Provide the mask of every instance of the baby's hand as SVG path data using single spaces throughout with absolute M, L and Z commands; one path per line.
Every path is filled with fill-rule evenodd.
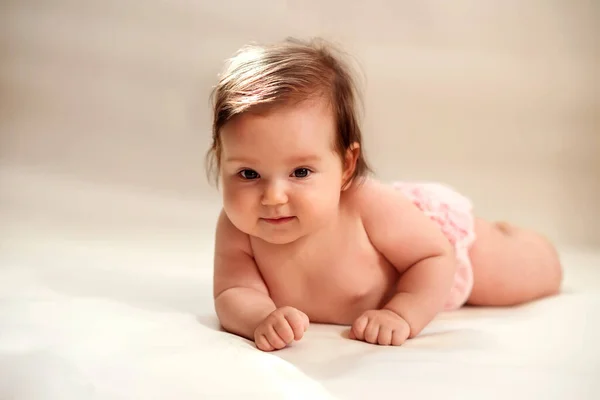
M 390 310 L 383 309 L 381 310 L 371 310 L 364 312 L 361 316 L 357 318 L 353 325 L 349 335 L 350 339 L 356 339 L 374 344 L 399 346 L 403 344 L 410 335 L 410 326 L 402 317 Z
M 283 307 L 274 311 L 261 322 L 254 332 L 254 338 L 256 346 L 261 350 L 266 351 L 271 351 L 284 348 L 295 340 L 300 340 L 303 336 L 309 325 L 309 319 L 306 314 L 293 307 Z

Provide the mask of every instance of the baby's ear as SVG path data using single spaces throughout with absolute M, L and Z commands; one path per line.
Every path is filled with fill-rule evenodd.
M 344 157 L 344 168 L 342 178 L 342 190 L 346 190 L 351 185 L 353 176 L 355 171 L 357 162 L 360 155 L 360 146 L 358 143 L 354 142 L 347 148 Z

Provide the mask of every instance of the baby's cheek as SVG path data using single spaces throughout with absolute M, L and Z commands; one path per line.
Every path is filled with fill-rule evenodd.
M 330 216 L 338 210 L 339 206 L 339 195 L 334 192 L 330 190 L 321 190 L 319 191 L 315 191 L 310 198 L 306 202 L 307 208 L 311 208 L 311 214 L 316 218 L 322 219 Z
M 252 196 L 253 192 L 252 188 L 246 187 L 241 187 L 240 185 L 232 184 L 227 184 L 223 186 L 223 193 L 224 203 L 226 203 L 232 207 L 242 207 L 246 203 L 247 203 Z
M 226 192 L 224 191 L 223 205 L 226 212 L 234 224 L 239 225 L 244 225 L 249 223 L 249 220 L 255 217 L 252 212 L 254 208 L 252 200 L 247 194 L 239 191 L 230 191 Z

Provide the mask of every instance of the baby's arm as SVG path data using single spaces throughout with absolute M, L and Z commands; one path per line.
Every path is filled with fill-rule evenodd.
M 238 230 L 229 220 L 225 213 L 221 212 L 217 224 L 215 242 L 213 294 L 215 299 L 215 309 L 222 326 L 227 331 L 254 341 L 254 332 L 257 326 L 270 314 L 277 308 L 269 296 L 268 289 L 261 276 L 253 257 L 248 236 Z
M 397 285 L 397 294 L 383 307 L 403 317 L 410 327 L 409 337 L 415 337 L 435 316 L 442 308 L 452 286 L 457 264 L 453 248 L 438 226 L 432 221 L 408 199 L 391 186 L 369 181 L 364 188 L 358 189 L 360 201 L 362 220 L 372 244 L 402 273 Z
M 306 314 L 292 307 L 277 307 L 270 297 L 268 289 L 255 263 L 248 235 L 241 232 L 232 224 L 224 212 L 222 211 L 217 224 L 214 263 L 214 288 L 215 308 L 222 326 L 227 331 L 254 341 L 260 350 L 269 351 L 284 348 L 295 340 L 300 340 L 308 327 L 309 320 Z

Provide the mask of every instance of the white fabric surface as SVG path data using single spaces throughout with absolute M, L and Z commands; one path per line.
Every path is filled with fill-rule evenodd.
M 228 398 L 358 399 L 376 397 L 423 399 L 600 399 L 600 252 L 563 251 L 566 273 L 563 295 L 512 309 L 465 309 L 441 315 L 419 337 L 398 348 L 374 346 L 345 339 L 346 327 L 312 325 L 303 340 L 282 351 L 268 354 L 257 351 L 250 342 L 220 331 L 213 310 L 211 292 L 212 207 L 194 215 L 197 203 L 163 202 L 142 194 L 128 196 L 99 191 L 85 185 L 45 179 L 33 183 L 5 175 L 1 177 L 0 217 L 3 225 L 0 247 L 0 399 L 179 399 Z M 150 222 L 141 225 L 144 214 Z M 185 230 L 201 223 L 202 228 Z

